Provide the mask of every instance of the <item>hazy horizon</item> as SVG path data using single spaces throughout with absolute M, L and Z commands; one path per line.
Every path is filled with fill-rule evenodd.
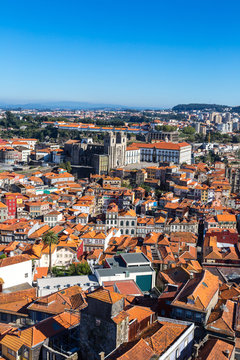
M 221 0 L 194 2 L 189 0 L 166 2 L 155 0 L 146 1 L 140 0 L 126 1 L 94 0 L 87 2 L 80 0 L 25 1 L 13 0 L 1 3 L 0 42 L 2 55 L 0 59 L 1 79 L 0 98 L 8 102 L 37 102 L 70 101 L 111 104 L 142 107 L 168 108 L 180 103 L 202 103 L 239 105 L 240 56 L 239 3 L 231 0 L 227 3 Z

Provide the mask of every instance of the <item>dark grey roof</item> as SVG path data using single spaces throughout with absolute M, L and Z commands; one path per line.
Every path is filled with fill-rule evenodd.
M 150 263 L 150 262 L 145 256 L 143 253 L 122 253 L 121 256 L 126 263 L 129 264 L 137 264 L 135 263 L 142 264 L 146 264 L 146 265 Z
M 133 266 L 128 268 L 124 267 L 118 267 L 98 269 L 94 270 L 99 274 L 100 277 L 109 276 L 113 276 L 118 274 L 127 273 L 145 273 L 154 272 L 154 271 L 149 264 L 145 266 Z

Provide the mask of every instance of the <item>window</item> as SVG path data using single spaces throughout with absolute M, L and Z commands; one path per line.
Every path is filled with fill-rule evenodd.
M 25 278 L 28 278 L 28 273 L 25 273 Z
M 6 313 L 2 313 L 1 316 L 1 320 L 3 321 L 7 321 L 7 314 Z
M 24 348 L 23 351 L 23 357 L 27 359 L 29 358 L 29 350 L 26 348 Z
M 15 351 L 13 351 L 13 350 L 8 348 L 8 353 L 13 356 L 15 357 L 16 355 Z
M 133 220 L 131 224 L 132 224 L 133 227 L 135 224 L 135 222 Z
M 192 319 L 192 312 L 190 311 L 186 311 L 186 318 L 188 319 Z
M 176 311 L 176 316 L 181 316 L 182 314 L 182 310 L 180 309 L 176 309 L 175 313 Z
M 126 221 L 126 226 L 129 226 L 129 221 Z
M 179 349 L 177 349 L 175 355 L 175 359 L 177 360 L 179 357 Z
M 197 313 L 195 315 L 196 321 L 201 321 L 202 319 L 202 318 L 201 314 Z

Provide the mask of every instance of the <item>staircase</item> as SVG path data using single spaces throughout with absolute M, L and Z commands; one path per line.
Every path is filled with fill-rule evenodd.
M 151 245 L 151 250 L 153 262 L 155 260 L 160 260 L 160 254 L 158 250 L 157 245 Z

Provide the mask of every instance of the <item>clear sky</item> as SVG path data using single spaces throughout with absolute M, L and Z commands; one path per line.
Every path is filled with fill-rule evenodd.
M 166 107 L 180 103 L 201 102 L 240 105 L 240 0 L 231 1 L 213 0 L 55 0 L 8 0 L 0 2 L 0 100 L 15 102 L 42 101 L 87 101 L 91 102 L 127 105 Z

